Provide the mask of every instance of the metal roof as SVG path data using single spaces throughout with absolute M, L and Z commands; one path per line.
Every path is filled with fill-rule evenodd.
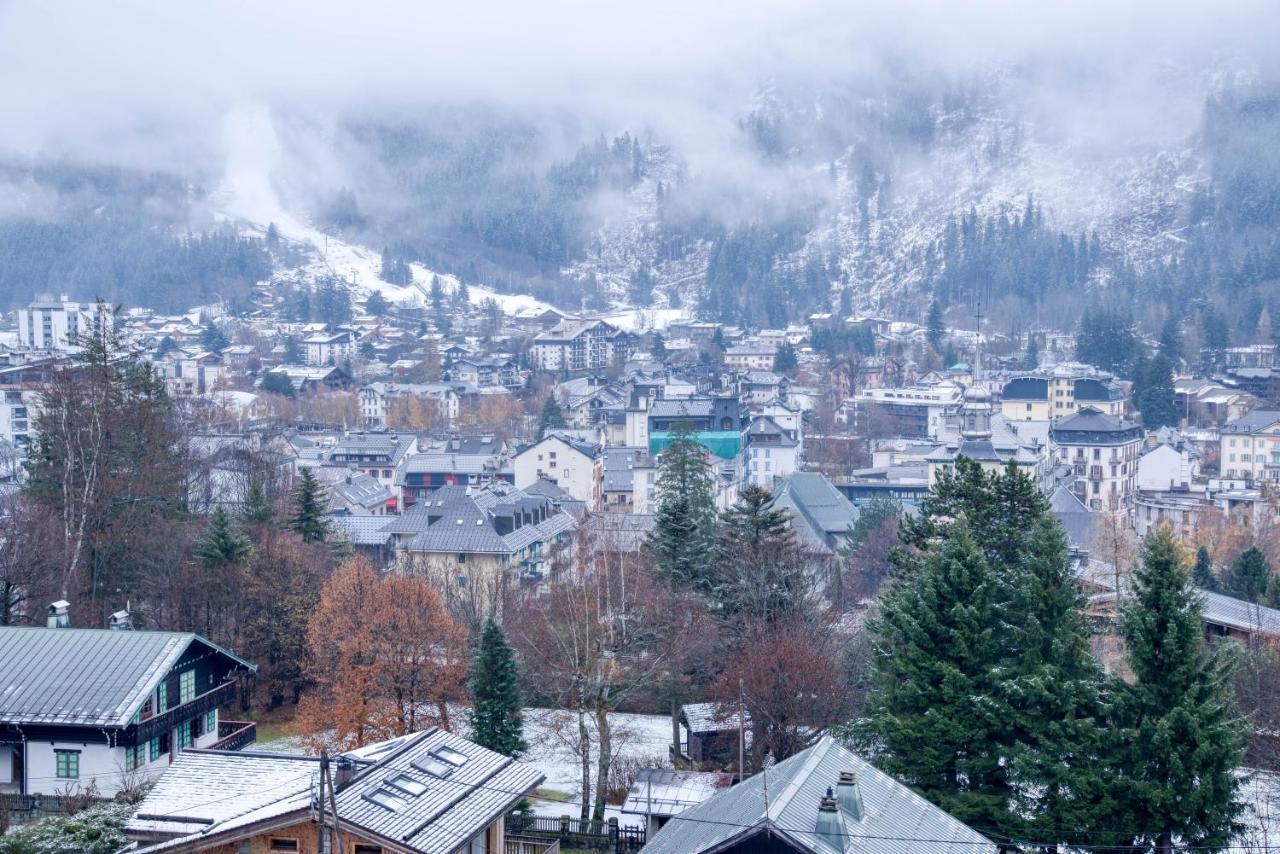
M 718 733 L 737 729 L 739 725 L 738 719 L 739 710 L 733 706 L 710 702 L 683 705 L 681 709 L 681 717 L 691 733 Z M 744 725 L 750 727 L 750 714 L 744 711 L 743 716 Z
M 199 643 L 249 669 L 257 668 L 213 643 L 191 633 L 60 628 L 0 627 L 0 722 L 20 724 L 49 723 L 83 726 L 123 727 L 193 643 Z
M 929 851 L 997 852 L 997 845 L 830 739 L 824 736 L 816 745 L 676 815 L 645 845 L 645 854 L 692 854 L 714 851 L 767 830 L 795 848 L 822 854 L 852 854 L 865 851 L 888 854 Z M 854 770 L 863 807 L 860 819 L 842 807 L 837 814 L 843 833 L 838 836 L 816 833 L 819 803 L 828 788 L 836 788 L 840 771 Z
M 385 529 L 389 518 L 385 516 L 358 516 L 342 514 L 327 516 L 327 521 L 330 527 L 340 531 L 351 544 L 359 546 L 373 546 L 386 545 L 393 535 Z
M 1221 429 L 1222 434 L 1251 434 L 1265 430 L 1280 421 L 1280 410 L 1273 410 L 1259 409 L 1249 413 L 1224 425 Z
M 728 787 L 732 781 L 730 775 L 719 772 L 686 771 L 667 768 L 641 768 L 621 808 L 621 813 L 651 816 L 670 816 L 677 815 L 709 798 L 717 792 Z

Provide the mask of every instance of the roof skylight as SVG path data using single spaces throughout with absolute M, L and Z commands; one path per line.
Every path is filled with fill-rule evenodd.
M 456 767 L 460 767 L 469 760 L 468 756 L 455 749 L 446 746 L 442 746 L 432 751 L 432 755 Z
M 391 789 L 383 787 L 365 795 L 365 798 L 393 812 L 396 812 L 406 807 L 407 803 L 401 796 Z
M 412 797 L 418 797 L 425 793 L 428 789 L 427 785 L 402 773 L 383 781 L 385 785 L 402 792 Z
M 411 761 L 412 767 L 437 778 L 444 779 L 450 776 L 455 770 L 454 766 L 442 761 L 434 756 L 428 756 L 424 758 Z

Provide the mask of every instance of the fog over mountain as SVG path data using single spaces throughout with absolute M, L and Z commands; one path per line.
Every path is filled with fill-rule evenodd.
M 979 290 L 1012 315 L 1060 318 L 1065 285 L 1082 284 L 1101 301 L 1141 288 L 1166 300 L 1217 300 L 1252 251 L 1258 257 L 1239 306 L 1265 300 L 1271 267 L 1270 204 L 1237 197 L 1280 176 L 1274 165 L 1276 41 L 1280 10 L 1273 2 L 1022 5 L 1014 2 L 756 2 L 731 6 L 660 1 L 635 7 L 567 2 L 442 6 L 389 3 L 45 4 L 12 1 L 0 7 L 0 228 L 0 303 L 23 302 L 34 289 L 95 289 L 115 298 L 173 308 L 179 289 L 258 276 L 258 264 L 221 224 L 230 219 L 291 220 L 438 270 L 568 304 L 679 303 L 719 319 L 764 326 L 838 305 L 921 313 L 933 297 L 959 305 Z M 189 247 L 156 244 L 156 230 L 181 244 L 193 234 L 211 242 L 194 269 Z M 995 221 L 1017 216 L 1021 231 L 1005 235 Z M 128 262 L 101 246 L 133 245 Z

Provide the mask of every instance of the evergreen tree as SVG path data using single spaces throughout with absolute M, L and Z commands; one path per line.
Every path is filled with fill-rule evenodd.
M 265 233 L 265 245 L 268 250 L 274 251 L 279 247 L 280 239 L 279 230 L 277 226 L 274 222 L 270 222 Z
M 946 329 L 943 319 L 942 307 L 936 298 L 931 303 L 929 308 L 926 326 L 926 339 L 935 352 L 942 354 L 946 336 Z
M 683 423 L 672 432 L 668 446 L 661 454 L 658 479 L 658 501 L 654 527 L 647 544 L 656 557 L 661 571 L 674 580 L 706 589 L 709 585 L 715 544 L 715 514 L 712 476 L 704 448 Z
M 553 392 L 546 397 L 540 416 L 537 434 L 538 441 L 544 438 L 548 431 L 565 428 L 566 424 L 563 414 Z
M 429 290 L 429 297 L 433 312 L 439 314 L 441 308 L 443 303 L 443 289 L 438 276 L 433 273 Z
M 275 509 L 267 495 L 261 480 L 254 478 L 251 482 L 247 492 L 243 517 L 245 521 L 253 524 L 264 525 L 272 523 L 275 517 Z
M 1267 590 L 1270 581 L 1271 569 L 1268 559 L 1260 549 L 1255 546 L 1243 551 L 1224 575 L 1222 581 L 1222 592 L 1227 595 L 1253 603 L 1260 602 Z
M 470 739 L 481 746 L 516 759 L 529 748 L 523 737 L 522 703 L 515 657 L 503 631 L 491 615 L 485 623 L 471 675 L 469 687 L 473 705 L 469 713 L 469 720 L 472 730 Z
M 791 527 L 788 510 L 771 507 L 772 493 L 767 489 L 754 485 L 744 488 L 737 503 L 722 514 L 717 543 L 715 575 L 709 591 L 721 615 L 729 619 L 742 616 L 770 623 L 782 621 L 802 611 L 807 604 L 811 586 L 809 568 Z
M 788 342 L 784 342 L 776 351 L 774 361 L 774 370 L 779 373 L 789 373 L 793 371 L 797 368 L 798 364 L 796 352 L 793 346 Z
M 260 387 L 261 391 L 277 394 L 291 398 L 295 396 L 294 386 L 289 378 L 285 373 L 277 371 L 269 371 L 262 376 Z
M 1176 364 L 1182 357 L 1182 346 L 1180 325 L 1178 319 L 1174 314 L 1170 313 L 1166 318 L 1163 324 L 1159 340 L 1159 352 L 1165 356 L 1170 362 Z
M 294 512 L 290 520 L 290 527 L 307 542 L 324 542 L 330 533 L 326 517 L 328 513 L 328 490 L 316 477 L 309 468 L 303 468 L 300 479 L 293 495 Z
M 654 333 L 650 351 L 653 358 L 661 362 L 665 360 L 667 356 L 667 350 L 664 337 L 659 333 Z
M 295 365 L 300 364 L 302 360 L 300 344 L 295 336 L 290 335 L 284 337 L 284 363 L 288 365 Z
M 218 569 L 239 563 L 247 557 L 252 547 L 251 541 L 237 528 L 229 513 L 220 504 L 211 515 L 209 527 L 195 545 L 194 553 L 207 569 Z
M 1140 565 L 1135 569 L 1133 597 L 1120 611 L 1120 630 L 1127 648 L 1133 682 L 1120 686 L 1120 718 L 1112 725 L 1127 734 L 1124 752 L 1115 770 L 1126 826 L 1142 830 L 1133 843 L 1160 852 L 1173 852 L 1174 845 L 1224 847 L 1239 829 L 1238 819 L 1245 807 L 1238 796 L 1242 780 L 1236 772 L 1244 753 L 1244 723 L 1237 713 L 1230 688 L 1235 669 L 1230 645 L 1208 645 L 1204 639 L 1202 608 L 1180 548 L 1170 528 L 1164 526 L 1147 538 Z
M 864 727 L 880 752 L 876 764 L 961 821 L 981 827 L 1003 829 L 1010 825 L 1009 804 L 1011 792 L 1002 746 L 1009 713 L 996 673 L 1002 657 L 996 626 L 1000 623 L 998 582 L 991 568 L 961 522 L 956 524 L 948 538 L 916 562 L 912 572 L 900 574 L 888 589 L 870 626 L 877 653 L 872 660 L 872 685 Z
M 1143 425 L 1147 430 L 1155 430 L 1167 426 L 1176 426 L 1178 422 L 1171 362 L 1162 352 L 1157 352 L 1146 364 L 1141 381 L 1139 409 L 1142 415 Z
M 231 342 L 223 331 L 214 323 L 210 322 L 205 325 L 202 331 L 201 340 L 202 347 L 207 351 L 213 353 L 221 353 Z
M 378 317 L 386 315 L 390 308 L 390 304 L 379 292 L 373 291 L 365 302 L 365 309 L 367 313 L 373 316 Z
M 1218 582 L 1213 572 L 1212 561 L 1207 547 L 1202 545 L 1197 548 L 1192 575 L 1193 584 L 1200 589 L 1212 592 L 1218 591 Z
M 1033 371 L 1038 369 L 1040 360 L 1038 337 L 1033 333 L 1029 333 L 1027 345 L 1024 357 L 1023 366 L 1024 370 Z

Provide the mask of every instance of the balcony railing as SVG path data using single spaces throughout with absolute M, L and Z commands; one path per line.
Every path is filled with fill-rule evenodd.
M 218 741 L 211 745 L 210 749 L 234 751 L 243 749 L 256 741 L 256 723 L 251 721 L 218 720 Z
M 172 729 L 179 723 L 196 717 L 218 707 L 229 704 L 235 699 L 236 686 L 234 681 L 228 681 L 209 691 L 197 696 L 191 700 L 173 707 L 161 713 L 131 725 L 124 730 L 119 743 L 123 745 L 134 745 L 144 743 Z

